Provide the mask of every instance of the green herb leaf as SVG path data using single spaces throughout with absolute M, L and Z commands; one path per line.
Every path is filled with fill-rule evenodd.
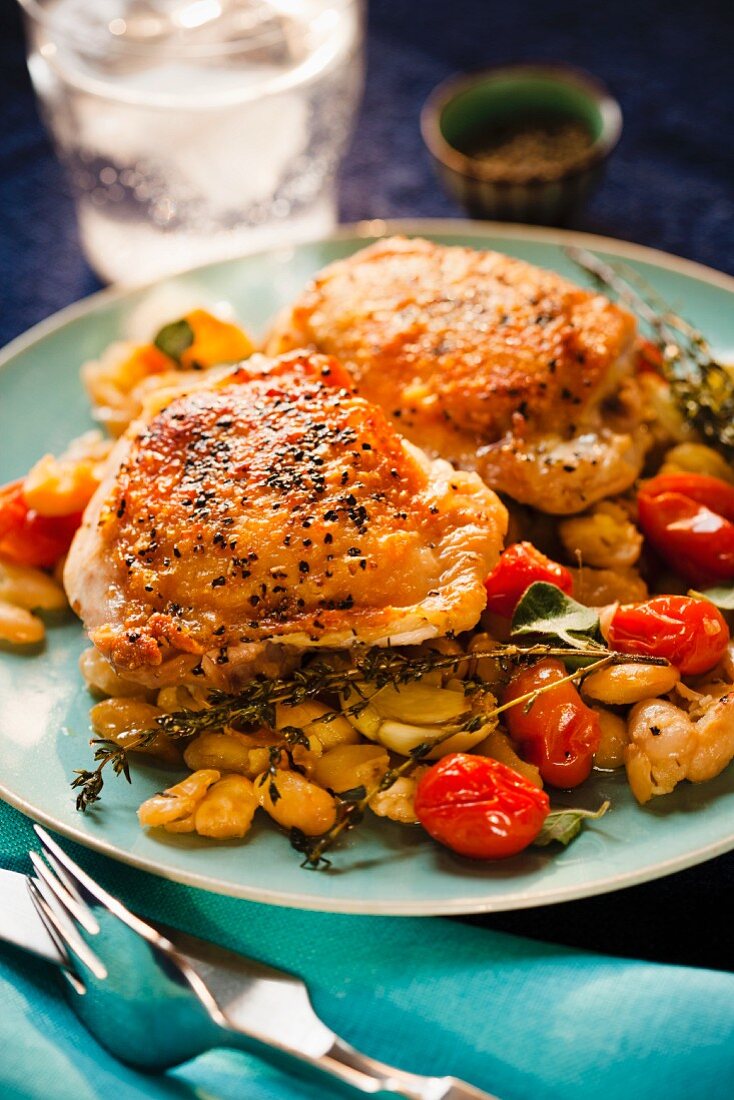
M 331 865 L 330 861 L 318 851 L 318 838 L 309 837 L 301 830 L 294 826 L 289 833 L 289 840 L 292 848 L 304 856 L 301 867 L 308 869 L 328 869 Z
M 566 846 L 578 835 L 585 820 L 598 820 L 610 809 L 610 802 L 606 800 L 597 811 L 590 811 L 582 809 L 567 809 L 551 811 L 546 819 L 540 832 L 533 842 L 533 846 L 546 846 L 553 842 L 558 842 Z
M 706 598 L 718 608 L 725 611 L 734 611 L 734 585 L 720 585 L 700 592 L 692 590 L 689 594 L 692 596 Z
M 513 635 L 530 635 L 557 639 L 574 649 L 588 648 L 590 644 L 604 647 L 597 612 L 578 603 L 563 593 L 557 586 L 544 582 L 535 582 L 527 589 L 515 610 L 511 627 Z
M 181 356 L 194 342 L 194 331 L 187 320 L 182 319 L 166 325 L 159 331 L 154 340 L 154 345 L 161 351 L 179 365 L 181 364 Z
M 280 728 L 279 732 L 290 746 L 299 745 L 309 748 L 310 744 L 308 737 L 303 728 L 289 725 Z
M 269 783 L 268 791 L 271 802 L 273 807 L 281 797 L 281 794 L 278 788 L 274 779 L 271 779 Z
M 366 788 L 363 784 L 358 786 L 341 792 L 337 792 L 337 796 L 341 802 L 346 802 L 351 803 L 358 802 L 364 799 L 367 793 Z

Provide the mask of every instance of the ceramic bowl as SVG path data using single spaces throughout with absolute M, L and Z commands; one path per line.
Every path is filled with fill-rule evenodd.
M 473 218 L 558 225 L 568 222 L 579 209 L 600 180 L 606 160 L 620 138 L 623 117 L 619 105 L 602 84 L 588 74 L 566 66 L 525 64 L 492 68 L 475 74 L 453 77 L 439 85 L 428 98 L 421 115 L 421 132 L 445 187 Z M 580 122 L 589 133 L 590 143 L 572 160 L 539 170 L 536 163 L 509 166 L 505 175 L 471 151 L 478 135 L 494 127 L 512 125 L 513 120 L 536 115 Z

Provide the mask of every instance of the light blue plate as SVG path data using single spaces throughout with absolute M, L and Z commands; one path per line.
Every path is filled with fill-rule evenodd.
M 80 624 L 70 619 L 49 629 L 45 651 L 36 655 L 0 652 L 0 795 L 33 818 L 86 845 L 162 876 L 227 894 L 288 906 L 358 913 L 437 914 L 521 908 L 605 892 L 670 873 L 734 848 L 734 767 L 704 786 L 683 785 L 672 795 L 640 809 L 620 776 L 596 776 L 574 798 L 592 808 L 608 797 L 614 809 L 566 850 L 533 850 L 505 864 L 485 865 L 460 860 L 431 842 L 423 832 L 376 821 L 366 822 L 334 851 L 331 872 L 304 871 L 284 837 L 266 821 L 258 822 L 245 842 L 217 844 L 195 838 L 144 833 L 137 824 L 135 809 L 142 800 L 168 783 L 166 771 L 136 766 L 133 785 L 109 778 L 101 805 L 84 816 L 76 813 L 69 781 L 73 768 L 89 766 L 89 703 L 75 662 L 85 643 Z M 169 281 L 204 297 L 229 299 L 246 326 L 261 333 L 278 308 L 292 300 L 313 272 L 363 245 L 369 236 L 394 231 L 422 234 L 438 241 L 498 249 L 578 279 L 578 273 L 562 252 L 562 245 L 579 243 L 609 256 L 624 257 L 647 278 L 667 301 L 707 334 L 715 348 L 734 348 L 734 279 L 648 249 L 570 232 L 458 222 L 373 223 L 344 230 L 332 239 L 206 267 Z M 43 452 L 60 450 L 73 437 L 91 426 L 87 403 L 78 379 L 78 366 L 121 335 L 126 316 L 151 292 L 112 290 L 67 309 L 9 346 L 0 363 L 0 483 L 22 474 Z

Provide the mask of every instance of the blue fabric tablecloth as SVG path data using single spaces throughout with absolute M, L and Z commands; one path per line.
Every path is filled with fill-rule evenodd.
M 292 911 L 220 897 L 169 883 L 67 845 L 87 870 L 142 912 L 299 974 L 308 982 L 315 1008 L 327 1024 L 364 1052 L 414 1072 L 461 1075 L 505 1100 L 730 1100 L 734 1071 L 734 974 L 607 958 L 438 919 L 357 917 Z M 310 1083 L 240 1052 L 217 1050 L 166 1074 L 145 1075 L 121 1066 L 88 1036 L 59 995 L 59 977 L 46 965 L 0 948 L 0 1095 L 47 1100 L 101 1100 L 112 1093 L 121 1100 L 205 1100 L 337 1100 L 338 1093 L 323 1083 Z M 37 844 L 29 823 L 0 804 L 1 852 L 7 864 L 27 868 L 26 847 Z
M 610 896 L 536 910 L 451 921 L 366 920 L 277 911 L 185 890 L 86 854 L 81 857 L 131 904 L 197 932 L 299 969 L 313 982 L 318 1006 L 335 1026 L 372 1053 L 424 1070 L 452 1069 L 509 1098 L 723 1097 L 732 1095 L 734 990 L 730 974 L 610 960 L 578 949 L 727 971 L 734 969 L 731 929 L 734 895 L 734 856 L 723 857 L 683 873 Z M 460 212 L 439 188 L 416 126 L 420 105 L 434 84 L 453 72 L 509 60 L 560 60 L 586 67 L 607 82 L 624 107 L 624 133 L 604 183 L 577 227 L 663 248 L 728 271 L 734 264 L 732 105 L 734 101 L 734 8 L 729 0 L 593 5 L 577 0 L 520 0 L 512 5 L 479 0 L 371 0 L 369 27 L 369 77 L 359 125 L 342 173 L 342 220 L 403 216 L 458 216 Z M 28 80 L 15 0 L 0 2 L 0 344 L 98 285 L 79 251 L 67 188 L 38 118 Z M 238 1054 L 213 1054 L 172 1075 L 152 1080 L 122 1069 L 85 1037 L 62 1002 L 50 969 L 0 946 L 0 1096 L 88 1098 L 116 1091 L 126 1096 L 284 1098 L 321 1094 Z M 17 864 L 31 834 L 27 823 L 17 812 L 0 806 L 0 865 Z

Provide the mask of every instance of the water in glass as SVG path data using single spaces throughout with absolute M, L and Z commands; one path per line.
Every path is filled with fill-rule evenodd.
M 29 68 L 44 114 L 74 186 L 82 242 L 92 265 L 107 281 L 138 282 L 195 264 L 327 232 L 335 222 L 335 172 L 347 141 L 362 82 L 360 2 L 353 0 L 55 0 L 48 5 L 23 0 L 28 16 Z

